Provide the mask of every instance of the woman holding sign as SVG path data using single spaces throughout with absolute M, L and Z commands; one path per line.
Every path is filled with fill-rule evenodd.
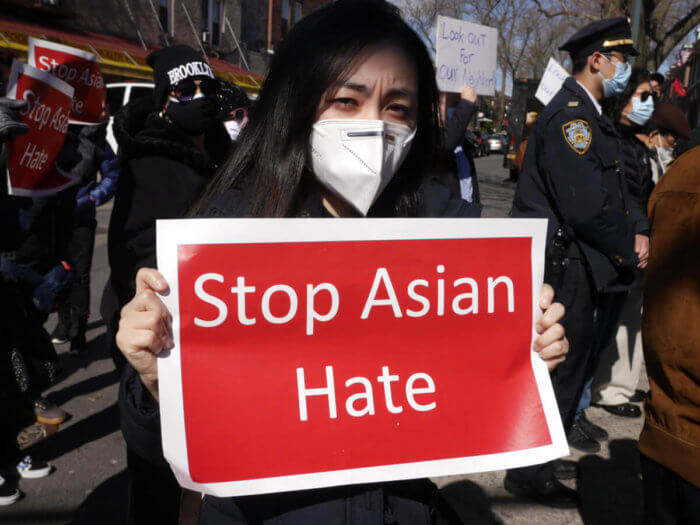
M 300 21 L 276 53 L 258 104 L 236 151 L 205 192 L 194 213 L 200 217 L 474 217 L 479 213 L 467 202 L 450 195 L 449 191 L 424 176 L 438 147 L 437 93 L 432 62 L 420 38 L 403 22 L 397 10 L 385 2 L 366 0 L 337 0 Z M 204 497 L 200 514 L 200 523 L 432 523 L 435 489 L 428 480 L 360 485 L 237 498 Z M 124 435 L 131 447 L 145 454 L 160 450 L 157 355 L 173 344 L 169 334 L 170 315 L 156 294 L 169 286 L 156 270 L 142 269 L 137 278 L 137 295 L 123 310 L 116 342 L 132 367 L 124 374 L 120 397 Z M 538 324 L 535 348 L 552 369 L 563 360 L 569 346 L 558 323 L 564 313 L 562 305 L 552 303 L 552 289 L 544 289 L 540 303 L 545 312 Z M 363 144 L 350 152 L 342 138 L 350 136 Z

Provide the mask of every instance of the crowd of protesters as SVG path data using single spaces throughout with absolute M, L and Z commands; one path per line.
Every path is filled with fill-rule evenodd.
M 114 198 L 109 225 L 108 250 L 110 273 L 99 310 L 107 326 L 107 342 L 120 377 L 119 402 L 129 473 L 129 520 L 134 523 L 177 523 L 183 494 L 161 451 L 157 355 L 172 345 L 167 310 L 156 294 L 169 286 L 155 268 L 155 219 L 194 217 L 479 217 L 482 209 L 476 168 L 464 135 L 477 107 L 476 90 L 466 85 L 459 94 L 438 93 L 432 60 L 423 43 L 392 6 L 379 0 L 336 0 L 297 22 L 274 56 L 265 84 L 254 107 L 240 88 L 215 77 L 204 56 L 181 44 L 154 51 L 148 58 L 155 86 L 154 96 L 131 101 L 113 117 L 117 156 L 104 139 L 109 108 L 100 125 L 71 125 L 57 164 L 78 179 L 74 185 L 47 197 L 16 197 L 1 186 L 0 354 L 0 468 L 12 467 L 24 479 L 49 475 L 52 467 L 37 457 L 22 456 L 17 445 L 17 432 L 29 423 L 61 424 L 69 416 L 41 394 L 60 377 L 62 366 L 53 344 L 71 343 L 67 356 L 85 356 L 97 207 Z M 640 402 L 645 401 L 645 424 L 640 443 L 646 521 L 650 523 L 691 523 L 700 513 L 700 368 L 696 322 L 700 311 L 697 264 L 700 143 L 682 111 L 659 96 L 664 77 L 629 64 L 636 52 L 627 20 L 619 18 L 590 23 L 561 46 L 572 55 L 573 74 L 540 114 L 527 114 L 527 139 L 519 152 L 520 177 L 511 215 L 548 218 L 547 268 L 540 304 L 544 312 L 535 345 L 549 370 L 570 447 L 595 454 L 609 433 L 585 417 L 591 403 L 619 417 L 641 417 Z M 430 523 L 446 511 L 435 486 L 428 480 L 348 486 L 241 498 L 202 498 L 199 523 Z M 578 477 L 576 462 L 559 460 L 507 472 L 504 487 L 514 495 L 552 507 L 573 508 L 581 503 L 578 494 L 558 480 Z M 391 160 L 345 156 L 332 137 L 350 121 L 372 141 L 391 140 L 396 151 Z M 0 98 L 0 146 L 28 130 L 15 116 L 26 102 Z M 0 505 L 17 501 L 19 492 L 10 476 L 0 479 Z M 652 390 L 636 390 L 645 362 Z M 50 336 L 43 326 L 51 312 L 57 312 L 58 324 Z M 7 81 L 11 56 L 0 63 L 0 80 Z M 356 176 L 375 166 L 374 178 Z M 174 70 L 193 73 L 175 79 Z M 3 147 L 0 172 L 6 172 Z

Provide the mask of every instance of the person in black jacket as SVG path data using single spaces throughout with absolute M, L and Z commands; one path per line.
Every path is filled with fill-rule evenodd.
M 236 150 L 203 194 L 191 215 L 220 217 L 475 217 L 479 210 L 426 176 L 438 144 L 437 91 L 432 63 L 421 39 L 404 23 L 394 6 L 374 0 L 339 0 L 322 7 L 296 24 L 276 53 L 257 106 Z M 370 484 L 237 498 L 204 497 L 200 512 L 200 523 L 295 523 L 354 524 L 377 523 L 425 524 L 433 522 L 435 488 L 427 479 L 403 482 Z M 156 270 L 142 269 L 137 277 L 137 296 L 124 308 L 116 341 L 129 362 L 120 391 L 120 408 L 125 439 L 139 454 L 164 462 L 160 442 L 156 356 L 169 343 L 165 321 L 168 315 L 154 291 L 162 291 L 167 285 Z M 540 336 L 541 354 L 552 367 L 561 361 L 567 345 L 556 322 L 563 313 L 560 305 L 554 305 L 544 314 L 546 331 Z M 350 126 L 355 136 L 400 150 L 390 158 L 365 155 L 355 160 L 344 154 L 342 146 L 334 141 Z
M 108 255 L 111 274 L 102 297 L 101 314 L 107 325 L 107 335 L 117 369 L 122 370 L 124 362 L 114 343 L 120 309 L 133 297 L 136 272 L 141 266 L 155 266 L 155 219 L 184 217 L 228 153 L 231 141 L 220 119 L 219 84 L 208 64 L 195 50 L 183 45 L 176 45 L 154 52 L 146 59 L 154 70 L 155 96 L 137 99 L 124 106 L 115 116 L 114 133 L 119 145 L 118 157 L 121 171 L 109 226 Z M 172 522 L 177 517 L 181 492 L 170 470 L 148 456 L 144 457 L 129 447 L 127 453 L 129 472 L 129 511 L 131 520 L 137 522 Z
M 628 290 L 614 291 L 615 305 L 609 313 L 612 326 L 608 340 L 601 341 L 600 360 L 588 399 L 598 406 L 615 415 L 626 417 L 640 417 L 641 409 L 631 402 L 640 375 L 643 362 L 641 340 L 641 307 L 644 270 L 638 267 Z M 641 139 L 645 138 L 645 128 L 653 114 L 657 97 L 651 85 L 651 73 L 645 69 L 634 68 L 627 87 L 620 95 L 606 104 L 606 113 L 615 123 L 620 134 L 627 195 L 644 213 L 653 189 L 651 151 Z M 648 235 L 648 221 L 645 213 L 638 219 L 638 229 Z M 579 410 L 587 408 L 580 405 Z

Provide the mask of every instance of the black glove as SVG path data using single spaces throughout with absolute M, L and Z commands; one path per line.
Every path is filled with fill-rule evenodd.
M 30 128 L 28 125 L 17 121 L 14 111 L 27 107 L 27 101 L 23 100 L 16 100 L 3 97 L 0 97 L 0 143 L 13 140 L 15 136 L 28 132 Z

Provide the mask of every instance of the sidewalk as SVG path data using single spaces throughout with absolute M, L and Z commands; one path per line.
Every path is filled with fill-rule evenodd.
M 99 303 L 108 273 L 106 247 L 107 223 L 111 209 L 109 204 L 98 211 L 99 223 L 93 262 L 90 321 L 88 335 L 90 355 L 84 359 L 66 356 L 67 345 L 57 347 L 66 369 L 64 378 L 50 389 L 48 397 L 71 414 L 72 418 L 61 426 L 58 433 L 32 447 L 29 452 L 50 461 L 55 467 L 55 472 L 45 479 L 20 481 L 20 488 L 25 495 L 22 500 L 10 506 L 0 508 L 0 524 L 124 524 L 126 517 L 126 480 L 124 443 L 120 432 L 117 405 L 117 377 L 105 345 L 105 329 L 99 314 Z M 633 524 L 641 522 L 642 500 L 636 440 L 641 430 L 642 418 L 632 420 L 611 415 L 601 409 L 593 408 L 587 412 L 589 419 L 607 429 L 611 436 L 599 454 L 572 454 L 580 462 L 581 478 L 567 483 L 581 492 L 583 503 L 581 510 L 556 510 L 515 500 L 502 486 L 504 471 L 434 479 L 464 523 L 475 524 Z M 501 167 L 502 155 L 476 159 L 485 217 L 505 217 L 510 207 L 515 185 L 502 183 L 508 173 Z M 647 389 L 645 374 L 639 387 Z

